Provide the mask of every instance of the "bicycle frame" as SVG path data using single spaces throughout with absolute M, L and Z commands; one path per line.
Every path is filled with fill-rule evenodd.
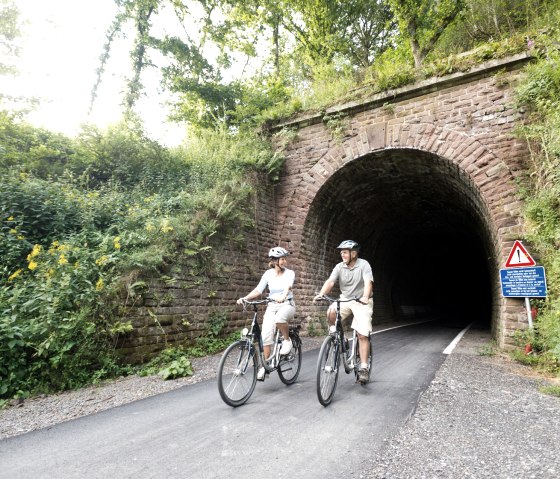
M 335 326 L 336 330 L 335 349 L 335 366 L 338 367 L 338 363 L 341 356 L 346 373 L 350 373 L 356 366 L 356 359 L 358 339 L 356 331 L 353 329 L 352 344 L 350 351 L 348 351 L 348 341 L 345 335 L 340 310 L 340 304 L 343 302 L 358 301 L 358 298 L 353 298 L 345 300 L 338 298 L 332 298 L 327 296 L 323 296 L 327 301 L 336 302 L 336 313 Z
M 254 313 L 250 328 L 247 331 L 245 327 L 242 333 L 242 339 L 245 339 L 252 344 L 256 341 L 260 364 L 264 367 L 266 372 L 270 373 L 274 371 L 279 363 L 279 331 L 276 329 L 274 345 L 273 349 L 269 358 L 265 360 L 264 355 L 264 346 L 262 338 L 261 329 L 258 323 L 258 305 L 264 303 L 268 303 L 272 301 L 269 298 L 261 301 L 254 301 L 247 303 L 252 305 Z

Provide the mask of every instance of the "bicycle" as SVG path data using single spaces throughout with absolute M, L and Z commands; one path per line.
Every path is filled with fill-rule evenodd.
M 263 300 L 243 302 L 245 312 L 247 305 L 251 305 L 254 311 L 252 322 L 249 328 L 245 327 L 242 331 L 240 339 L 230 344 L 223 354 L 218 367 L 218 387 L 221 398 L 228 406 L 237 407 L 243 405 L 251 396 L 255 388 L 259 363 L 264 367 L 267 374 L 277 370 L 280 380 L 288 386 L 296 381 L 301 369 L 302 345 L 299 333 L 300 326 L 289 326 L 289 335 L 292 342 L 292 350 L 286 355 L 280 355 L 282 341 L 279 330 L 276 330 L 272 352 L 268 360 L 264 360 L 263 344 L 260 327 L 257 320 L 258 314 L 258 305 L 274 301 L 267 298 Z
M 320 349 L 317 365 L 317 395 L 320 403 L 325 407 L 330 404 L 334 396 L 338 380 L 338 374 L 342 357 L 342 364 L 347 374 L 354 372 L 357 383 L 360 364 L 360 357 L 357 332 L 353 329 L 353 334 L 351 339 L 346 339 L 340 313 L 340 302 L 359 301 L 359 298 L 346 299 L 332 298 L 324 295 L 321 299 L 337 303 L 336 310 L 335 331 L 329 334 L 325 339 Z M 368 368 L 371 373 L 372 367 L 372 336 L 370 333 L 369 338 L 369 351 Z

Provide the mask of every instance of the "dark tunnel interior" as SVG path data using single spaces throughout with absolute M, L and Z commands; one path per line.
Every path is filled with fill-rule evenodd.
M 344 239 L 354 239 L 361 244 L 360 256 L 371 262 L 374 273 L 374 321 L 386 322 L 412 318 L 437 318 L 459 325 L 473 322 L 483 329 L 491 327 L 493 300 L 492 280 L 496 264 L 486 208 L 477 189 L 466 172 L 448 160 L 423 152 L 401 149 L 382 152 L 354 160 L 333 174 L 318 192 L 309 214 L 304 237 L 310 255 L 319 250 L 324 276 L 339 259 L 335 246 Z

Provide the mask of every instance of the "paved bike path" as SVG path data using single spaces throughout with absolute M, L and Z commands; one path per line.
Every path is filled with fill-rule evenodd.
M 291 387 L 284 386 L 274 372 L 264 383 L 258 383 L 253 395 L 243 407 L 231 408 L 223 403 L 218 394 L 216 380 L 203 382 L 48 428 L 0 441 L 0 478 L 103 478 L 108 477 L 160 478 L 303 477 L 307 478 L 358 477 L 360 471 L 366 470 L 383 444 L 406 420 L 414 410 L 420 395 L 427 387 L 445 358 L 442 351 L 457 334 L 460 328 L 444 328 L 432 323 L 391 330 L 374 336 L 373 382 L 365 386 L 355 385 L 353 375 L 341 374 L 333 402 L 325 409 L 316 398 L 315 373 L 317 350 L 304 353 L 300 378 Z

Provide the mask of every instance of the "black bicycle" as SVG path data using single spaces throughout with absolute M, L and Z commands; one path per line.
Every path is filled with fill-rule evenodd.
M 286 355 L 280 355 L 282 339 L 278 328 L 276 331 L 275 340 L 271 354 L 268 360 L 264 359 L 263 345 L 260 327 L 257 320 L 258 316 L 258 305 L 272 301 L 268 299 L 256 301 L 244 301 L 244 311 L 247 305 L 251 305 L 254 312 L 252 322 L 249 328 L 244 328 L 241 334 L 241 338 L 233 343 L 224 351 L 218 367 L 218 387 L 220 395 L 224 402 L 230 406 L 235 407 L 241 406 L 251 397 L 256 385 L 259 364 L 263 366 L 266 372 L 270 373 L 276 370 L 283 384 L 290 385 L 296 381 L 301 369 L 302 344 L 299 334 L 300 326 L 289 326 L 289 335 L 292 342 L 292 350 Z
M 321 299 L 331 302 L 336 302 L 336 312 L 335 331 L 329 334 L 325 339 L 320 349 L 317 365 L 316 380 L 317 378 L 317 395 L 320 403 L 324 406 L 328 406 L 331 402 L 334 396 L 338 380 L 338 375 L 341 362 L 347 374 L 354 372 L 357 383 L 360 363 L 359 343 L 357 333 L 354 329 L 353 334 L 351 338 L 346 338 L 340 315 L 340 302 L 359 301 L 358 298 L 347 299 L 333 298 L 324 295 Z M 372 369 L 372 336 L 370 333 L 369 338 L 369 358 L 367 362 L 370 373 Z

